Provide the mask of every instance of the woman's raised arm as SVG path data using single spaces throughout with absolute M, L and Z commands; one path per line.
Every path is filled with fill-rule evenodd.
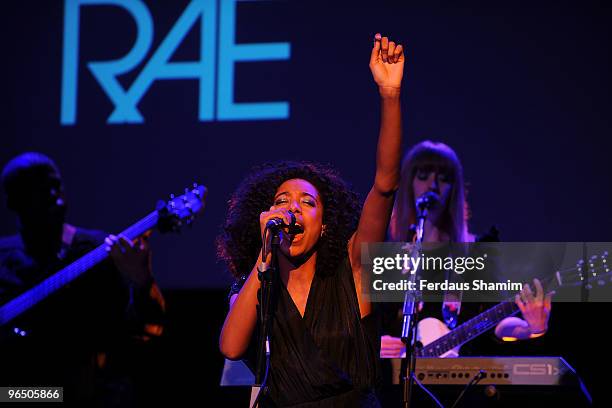
M 384 241 L 393 206 L 394 194 L 398 187 L 400 179 L 400 165 L 402 130 L 400 95 L 400 91 L 404 68 L 404 55 L 403 46 L 376 34 L 370 60 L 370 67 L 374 80 L 378 86 L 381 106 L 381 119 L 376 158 L 376 171 L 374 183 L 364 203 L 357 230 L 349 243 L 349 253 L 362 318 L 371 312 L 371 305 L 363 299 L 361 287 L 368 282 L 362 282 L 361 267 L 361 243 Z

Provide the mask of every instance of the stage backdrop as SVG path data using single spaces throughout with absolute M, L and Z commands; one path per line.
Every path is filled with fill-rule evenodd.
M 194 182 L 204 183 L 210 191 L 206 212 L 191 229 L 178 236 L 159 236 L 153 241 L 155 272 L 163 288 L 223 287 L 231 280 L 215 258 L 214 239 L 224 218 L 228 197 L 252 166 L 263 161 L 303 159 L 333 163 L 363 198 L 372 183 L 379 105 L 367 64 L 374 34 L 379 31 L 404 44 L 406 51 L 403 118 L 407 147 L 423 139 L 441 140 L 456 148 L 464 164 L 472 212 L 471 229 L 477 233 L 497 224 L 504 241 L 610 241 L 612 226 L 610 183 L 611 127 L 610 9 L 576 1 L 574 6 L 526 2 L 493 6 L 488 3 L 394 2 L 233 1 L 54 0 L 34 2 L 9 2 L 3 6 L 2 53 L 1 165 L 22 151 L 42 151 L 56 160 L 64 174 L 69 202 L 69 222 L 115 233 L 144 215 L 162 198 Z M 14 233 L 15 219 L 3 206 L 0 210 L 0 235 Z

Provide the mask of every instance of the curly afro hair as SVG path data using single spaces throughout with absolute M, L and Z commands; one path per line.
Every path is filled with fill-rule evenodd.
M 334 169 L 325 165 L 307 162 L 294 162 L 286 161 L 278 163 L 268 163 L 254 168 L 230 198 L 227 216 L 216 242 L 218 259 L 225 261 L 233 277 L 240 278 L 249 273 L 255 264 L 262 246 L 259 217 L 262 212 L 269 210 L 277 190 L 282 183 L 290 179 L 302 179 L 311 183 L 319 192 L 323 205 L 323 223 L 326 227 L 324 233 L 317 243 L 317 258 L 316 273 L 322 276 L 328 276 L 334 273 L 342 260 L 347 256 L 348 241 L 357 227 L 360 207 L 356 194 L 351 190 Z

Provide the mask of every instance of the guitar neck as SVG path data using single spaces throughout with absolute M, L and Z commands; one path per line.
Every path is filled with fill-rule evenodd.
M 464 344 L 497 325 L 501 321 L 507 317 L 517 314 L 519 310 L 515 303 L 511 302 L 502 302 L 475 317 L 467 321 L 449 333 L 432 342 L 418 351 L 418 357 L 438 357 L 451 350 Z
M 74 262 L 62 269 L 32 288 L 4 305 L 0 309 L 0 326 L 5 325 L 13 319 L 24 313 L 60 289 L 76 279 L 84 273 L 108 257 L 108 253 L 105 248 L 106 244 L 102 244 Z M 136 238 L 148 230 L 156 226 L 159 218 L 158 211 L 154 211 L 122 232 L 120 234 L 131 240 Z

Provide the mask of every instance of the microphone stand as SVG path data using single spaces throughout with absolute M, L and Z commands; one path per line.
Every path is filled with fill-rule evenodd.
M 259 298 L 260 310 L 260 330 L 258 339 L 257 360 L 255 383 L 253 391 L 257 391 L 257 396 L 252 392 L 250 406 L 253 407 L 258 403 L 261 395 L 266 393 L 266 385 L 269 373 L 270 363 L 270 342 L 269 338 L 271 322 L 273 314 L 273 299 L 274 293 L 273 289 L 278 281 L 278 252 L 280 245 L 280 229 L 265 227 L 263 239 L 262 261 L 258 267 L 258 278 L 260 282 Z M 271 231 L 272 235 L 270 253 L 271 251 L 271 260 L 269 264 L 265 262 L 267 255 L 267 248 L 264 247 L 267 240 L 267 236 Z
M 416 367 L 417 340 L 418 303 L 419 291 L 416 290 L 416 285 L 418 270 L 414 270 L 410 277 L 410 281 L 415 289 L 413 294 L 409 289 L 405 293 L 401 339 L 406 347 L 406 352 L 404 357 L 401 362 L 400 378 L 403 388 L 403 408 L 409 408 L 413 391 L 415 367 Z M 415 245 L 413 253 L 420 254 L 422 250 L 422 244 L 425 220 L 428 213 L 427 205 L 417 207 L 417 224 Z

